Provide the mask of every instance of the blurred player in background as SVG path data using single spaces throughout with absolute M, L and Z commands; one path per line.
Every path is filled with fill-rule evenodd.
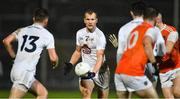
M 129 22 L 120 28 L 118 35 L 118 43 L 117 40 L 114 34 L 109 36 L 109 40 L 113 45 L 115 48 L 118 47 L 117 52 L 117 64 L 119 60 L 120 60 L 123 53 L 126 49 L 127 45 L 126 43 L 128 39 L 128 37 L 130 33 L 135 27 L 143 22 L 143 13 L 146 7 L 146 4 L 144 2 L 140 1 L 132 3 L 130 13 L 133 19 L 133 20 Z M 156 49 L 156 53 L 154 55 L 158 56 L 161 54 L 159 53 L 164 53 L 165 51 L 164 39 L 163 38 L 161 34 L 159 29 L 157 27 L 156 29 L 160 32 L 156 33 L 158 34 L 158 40 L 157 40 L 155 45 L 157 45 Z M 146 68 L 145 73 L 148 77 L 154 84 L 154 81 L 156 86 L 156 84 L 157 79 L 156 75 L 154 75 L 156 71 L 152 65 L 153 64 L 149 63 L 147 65 L 146 63 Z M 159 48 L 160 46 L 161 48 L 161 49 Z
M 58 64 L 58 57 L 55 50 L 54 39 L 53 35 L 47 30 L 43 27 L 46 27 L 48 23 L 48 19 L 49 17 L 48 13 L 46 9 L 39 8 L 34 11 L 33 18 L 33 20 L 34 24 L 23 28 L 18 29 L 3 40 L 5 46 L 11 58 L 15 59 L 14 62 L 11 72 L 11 79 L 13 83 L 10 94 L 9 98 L 16 98 L 14 99 L 22 98 L 29 89 L 35 93 L 38 99 L 43 99 L 48 97 L 48 93 L 46 88 L 35 78 L 36 66 L 39 60 L 41 52 L 45 46 L 48 51 L 49 57 L 53 66 L 56 67 Z M 11 43 L 17 40 L 18 42 L 18 48 L 17 53 L 16 55 L 12 47 Z
M 129 22 L 120 28 L 119 32 L 118 33 L 118 42 L 117 57 L 117 64 L 118 62 L 121 58 L 122 55 L 126 49 L 126 45 L 127 46 L 125 42 L 127 42 L 128 38 L 128 37 L 130 34 L 130 33 L 135 27 L 143 22 L 143 14 L 144 10 L 146 7 L 145 3 L 140 1 L 141 2 L 136 2 L 131 5 L 131 8 L 130 13 L 133 19 L 133 20 Z
M 119 44 L 115 44 L 117 42 L 114 42 L 115 45 L 117 45 L 118 49 L 117 50 L 116 61 L 118 64 L 118 62 L 121 58 L 122 55 L 126 49 L 125 49 L 127 45 L 126 45 L 125 41 L 126 43 L 128 39 L 128 37 L 130 33 L 135 27 L 143 22 L 143 13 L 146 7 L 145 3 L 143 2 L 134 2 L 136 3 L 132 3 L 130 11 L 130 14 L 133 19 L 133 20 L 127 23 L 121 27 L 118 33 L 118 41 L 117 43 Z M 116 88 L 118 97 L 120 97 L 122 96 L 118 94 L 118 90 L 116 86 Z M 131 93 L 129 93 L 126 95 L 130 98 L 131 97 Z M 109 40 L 111 41 L 113 41 L 117 38 L 114 38 L 114 40 Z M 110 39 L 113 39 L 112 36 Z M 113 42 L 111 43 L 113 44 Z
M 179 44 L 178 33 L 176 29 L 172 26 L 168 25 L 164 23 L 163 23 L 162 19 L 162 15 L 163 14 L 159 13 L 157 18 L 156 19 L 156 26 L 160 29 L 165 41 L 166 47 L 166 53 L 162 58 L 160 61 L 159 67 L 160 73 L 160 77 L 162 90 L 165 97 L 166 98 L 170 98 L 172 99 L 176 97 L 180 98 L 180 61 Z
M 98 98 L 108 98 L 109 89 L 109 85 L 110 75 L 109 69 L 106 63 L 105 62 L 105 57 L 104 52 L 106 45 L 106 39 L 103 33 L 96 25 L 98 21 L 97 14 L 97 13 L 91 10 L 87 10 L 84 15 L 84 22 L 86 27 L 79 30 L 76 35 L 76 49 L 72 55 L 70 60 L 69 63 L 66 63 L 65 72 L 66 73 L 70 72 L 70 71 L 78 61 L 80 58 L 81 57 L 82 57 L 82 61 L 89 64 L 90 65 L 92 69 L 91 72 L 89 72 L 87 77 L 81 77 L 79 83 L 80 90 L 83 97 L 84 98 L 91 98 L 91 96 L 94 86 L 97 85 L 98 89 Z
M 127 39 L 128 39 L 125 43 L 128 45 L 124 48 L 126 49 L 123 53 L 117 65 L 117 67 L 115 73 L 115 82 L 117 93 L 119 98 L 127 98 L 129 92 L 136 92 L 136 94 L 143 98 L 158 98 L 158 96 L 156 92 L 148 78 L 144 75 L 145 66 L 146 62 L 147 64 L 148 58 L 151 63 L 155 64 L 156 62 L 155 58 L 153 54 L 153 48 L 152 44 L 158 39 L 158 31 L 154 28 L 155 20 L 156 16 L 157 18 L 157 13 L 155 9 L 151 8 L 147 8 L 144 13 L 144 22 L 139 25 L 134 29 L 131 31 Z

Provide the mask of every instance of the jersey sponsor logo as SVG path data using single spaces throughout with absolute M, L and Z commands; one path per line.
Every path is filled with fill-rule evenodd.
M 82 47 L 82 52 L 85 54 L 90 54 L 91 52 L 91 50 L 85 43 Z

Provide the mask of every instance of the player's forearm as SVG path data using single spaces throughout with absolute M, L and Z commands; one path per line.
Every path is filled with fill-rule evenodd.
M 166 53 L 169 54 L 171 53 L 174 46 L 174 43 L 170 41 L 167 41 L 166 44 Z
M 145 48 L 145 52 L 148 58 L 151 63 L 155 63 L 156 61 L 155 56 L 154 58 L 153 51 L 151 49 L 147 48 Z
M 51 60 L 52 65 L 56 67 L 57 65 L 58 67 L 59 62 L 59 58 L 56 54 L 56 58 L 55 56 L 54 60 Z
M 81 53 L 77 51 L 75 51 L 72 56 L 70 60 L 70 63 L 74 65 L 74 63 L 75 65 L 80 58 L 81 56 Z
M 93 69 L 93 72 L 97 73 L 101 67 L 104 59 L 104 50 L 98 50 L 97 53 L 97 60 L 95 65 Z
M 16 58 L 14 57 L 16 56 L 11 43 L 16 40 L 16 36 L 13 34 L 11 34 L 8 36 L 4 39 L 3 38 L 3 42 L 5 46 L 5 47 L 7 50 L 9 54 L 12 58 Z
M 93 69 L 93 72 L 97 73 L 100 69 L 102 65 L 104 57 L 103 59 L 103 56 L 99 56 L 97 59 L 96 63 Z
M 145 38 L 143 42 L 144 46 L 144 49 L 146 54 L 148 58 L 151 63 L 155 63 L 156 61 L 156 60 L 153 53 L 153 48 L 151 43 L 151 39 L 147 37 L 146 36 L 146 40 Z
M 11 57 L 11 58 L 15 58 L 15 56 L 16 56 L 11 44 L 6 42 L 3 40 L 3 42 L 5 46 L 6 49 Z

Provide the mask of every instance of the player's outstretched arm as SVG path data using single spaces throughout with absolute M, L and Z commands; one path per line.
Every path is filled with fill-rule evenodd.
M 116 34 L 110 34 L 109 36 L 109 40 L 114 47 L 117 48 L 118 46 L 118 41 L 116 36 L 114 35 Z
M 65 62 L 64 73 L 64 75 L 66 75 L 71 72 L 71 71 L 74 67 L 74 64 L 76 64 L 80 58 L 81 56 L 81 47 L 80 46 L 76 46 L 76 49 L 72 55 L 70 61 L 69 62 Z

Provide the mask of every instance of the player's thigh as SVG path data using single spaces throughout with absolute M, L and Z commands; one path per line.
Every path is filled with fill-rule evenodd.
M 119 92 L 123 91 L 122 92 L 128 91 L 124 84 L 124 83 L 122 79 L 121 75 L 117 74 L 115 74 L 114 79 L 114 80 L 116 91 L 121 91 Z
M 163 90 L 162 91 L 165 98 L 172 98 L 173 99 L 174 98 L 173 91 L 172 87 L 165 87 L 161 89 Z
M 92 80 L 93 80 L 95 85 L 96 85 L 98 89 L 103 90 L 109 89 L 110 77 L 110 73 L 109 68 L 107 68 L 103 70 L 100 70 Z
M 13 84 L 12 88 L 11 89 L 9 98 L 14 98 L 12 99 L 16 98 L 20 98 L 24 96 L 28 89 L 23 85 L 19 84 Z
M 146 98 L 158 98 L 158 96 L 154 88 L 153 87 L 152 85 L 150 88 L 145 89 L 136 91 L 136 94 L 141 97 Z
M 35 79 L 34 76 L 34 72 L 29 71 L 24 69 L 14 68 L 12 68 L 11 72 L 11 76 L 10 74 L 12 82 L 15 84 L 24 85 L 28 90 L 32 85 L 32 81 L 33 83 Z
M 116 93 L 119 99 L 123 99 L 123 98 L 127 99 L 128 98 L 130 93 L 127 91 L 116 91 Z
M 39 97 L 40 95 L 47 96 L 48 95 L 48 91 L 47 90 L 44 86 L 45 85 L 41 84 L 38 80 L 35 80 L 32 85 L 31 88 L 31 90 L 37 94 Z
M 173 78 L 173 93 L 178 97 L 180 97 L 180 71 L 179 69 L 176 73 L 176 76 L 174 80 Z
M 115 86 L 116 90 L 116 95 L 117 93 L 118 98 L 128 98 L 129 94 L 129 93 L 122 80 L 122 79 L 121 75 L 117 74 L 115 74 L 114 79 Z

